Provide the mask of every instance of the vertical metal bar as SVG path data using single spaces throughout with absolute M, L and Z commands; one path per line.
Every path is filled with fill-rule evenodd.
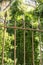
M 24 65 L 26 65 L 25 60 L 25 29 L 24 32 Z M 24 22 L 24 29 L 25 27 L 25 20 Z
M 41 31 L 39 35 L 40 39 L 39 43 L 40 45 L 40 64 L 42 65 L 42 57 L 41 46 Z M 39 30 L 41 28 L 40 17 L 39 15 L 38 20 L 38 22 L 40 27 Z
M 35 65 L 34 58 L 34 41 L 33 39 L 34 35 L 33 37 L 34 33 L 32 30 L 32 65 Z M 32 28 L 33 30 L 33 25 Z
M 5 41 L 4 37 L 5 33 L 5 29 L 4 27 L 3 34 L 3 38 L 2 49 L 2 65 L 4 65 L 4 47 Z
M 41 46 L 41 34 L 40 37 L 40 43 L 39 41 L 40 45 L 40 64 L 42 65 L 42 57 Z
M 42 57 L 41 46 L 41 31 L 39 36 L 40 38 L 39 42 L 40 46 L 40 64 L 42 65 Z
M 16 65 L 16 29 L 14 29 L 15 34 L 14 35 L 14 39 L 15 37 L 14 42 L 14 65 Z M 15 22 L 15 28 L 16 26 L 16 20 Z
M 5 30 L 6 22 L 6 18 L 5 16 L 4 25 L 3 35 L 3 39 L 2 48 L 2 65 L 4 65 L 4 51 L 5 39 Z

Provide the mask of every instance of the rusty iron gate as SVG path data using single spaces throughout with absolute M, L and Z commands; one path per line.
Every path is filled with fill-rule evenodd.
M 32 55 L 33 61 L 32 59 L 32 64 L 35 65 L 34 60 L 34 39 L 33 34 L 34 36 L 34 31 L 37 31 L 41 33 L 42 31 L 43 33 L 43 30 L 37 29 L 32 28 L 34 27 L 30 28 L 26 28 L 25 26 L 25 22 L 23 23 L 24 27 L 17 27 L 16 24 L 16 20 L 14 26 L 6 26 L 6 18 L 5 16 L 4 25 L 4 26 L 0 26 L 1 29 L 3 27 L 4 29 L 3 34 L 3 38 L 2 51 L 2 65 L 4 65 L 4 50 L 5 38 L 5 32 L 7 28 L 11 28 L 14 29 L 14 38 L 15 36 L 14 43 L 14 65 L 16 65 L 16 30 L 23 30 L 24 32 L 23 31 L 24 37 L 23 35 L 24 42 L 23 46 L 24 44 L 24 64 L 22 65 L 26 65 L 26 59 L 25 54 L 26 56 L 25 49 L 25 32 L 28 31 L 32 31 Z M 40 63 L 42 63 L 42 57 L 40 57 Z M 40 46 L 40 56 L 41 54 L 41 44 Z

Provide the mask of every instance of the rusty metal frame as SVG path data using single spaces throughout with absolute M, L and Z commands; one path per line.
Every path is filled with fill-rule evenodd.
M 15 20 L 15 25 L 13 26 L 6 26 L 6 19 L 5 17 L 4 25 L 5 26 L 0 26 L 1 29 L 3 27 L 4 29 L 3 34 L 3 38 L 2 51 L 2 65 L 4 65 L 4 50 L 5 38 L 5 32 L 6 28 L 10 28 L 14 29 L 15 33 L 14 34 L 15 39 L 14 40 L 14 65 L 16 65 L 16 30 L 20 29 L 18 30 L 24 30 L 24 65 L 26 65 L 25 60 L 26 60 L 25 55 L 25 31 L 27 30 L 32 31 L 32 55 L 33 61 L 33 65 L 35 65 L 34 60 L 34 40 L 33 39 L 34 31 L 43 32 L 43 30 L 37 29 L 33 29 L 33 27 L 31 28 L 25 28 L 25 21 L 24 24 L 24 28 L 20 27 L 18 27 L 16 26 L 16 22 Z

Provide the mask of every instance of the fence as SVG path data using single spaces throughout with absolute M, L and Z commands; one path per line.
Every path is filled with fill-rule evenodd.
M 34 31 L 40 32 L 41 33 L 42 32 L 43 33 L 43 30 L 40 30 L 40 29 L 34 29 L 33 27 L 32 28 L 27 28 L 25 27 L 26 24 L 25 24 L 25 22 L 23 23 L 23 27 L 18 27 L 16 26 L 16 20 L 14 26 L 6 26 L 6 16 L 4 21 L 4 26 L 0 26 L 1 29 L 3 27 L 4 28 L 4 31 L 3 31 L 3 44 L 2 44 L 2 65 L 4 65 L 4 44 L 5 44 L 5 33 L 7 28 L 11 28 L 14 29 L 14 37 L 15 39 L 14 39 L 14 65 L 16 65 L 16 42 L 17 40 L 16 40 L 16 33 L 17 33 L 17 30 L 23 30 L 23 45 L 24 45 L 24 49 L 23 50 L 24 50 L 24 64 L 23 65 L 26 65 L 26 41 L 25 40 L 26 40 L 26 36 L 25 35 L 26 34 L 26 31 L 33 31 L 31 32 L 32 33 L 32 58 L 33 60 L 32 60 L 32 65 L 35 65 L 35 62 L 34 62 Z M 41 56 L 40 56 L 40 64 L 42 64 L 41 44 L 40 44 L 40 54 Z M 40 35 L 41 36 L 41 35 Z M 41 37 L 40 37 L 41 38 Z M 41 41 L 41 40 L 40 41 Z M 39 42 L 40 43 L 40 42 Z M 21 62 L 22 62 L 22 61 Z

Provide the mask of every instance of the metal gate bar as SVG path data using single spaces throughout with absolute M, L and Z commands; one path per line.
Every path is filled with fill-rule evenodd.
M 16 29 L 14 29 L 14 39 L 15 37 L 14 44 L 14 65 L 16 65 Z M 16 26 L 16 20 L 15 22 L 15 28 Z
M 41 45 L 41 33 L 40 36 L 40 42 L 39 40 L 40 46 L 40 64 L 42 65 L 42 56 Z
M 41 45 L 41 31 L 39 35 L 40 39 L 39 41 L 40 45 L 40 64 L 42 65 L 42 56 Z M 40 29 L 41 27 L 40 16 L 38 20 L 40 24 Z
M 34 31 L 32 31 L 32 65 L 35 65 L 34 58 L 34 37 L 33 34 L 34 36 Z M 33 25 L 32 28 L 33 30 Z
M 12 27 L 8 26 L 0 26 L 0 28 L 4 27 L 5 28 L 10 28 L 22 30 L 28 30 L 26 31 L 30 30 L 28 31 L 34 31 L 43 32 L 43 30 L 38 29 L 26 28 L 19 27 L 11 26 Z
M 25 58 L 25 29 L 24 32 L 24 65 L 26 65 Z M 25 27 L 25 22 L 23 20 L 24 24 L 24 29 Z
M 41 46 L 41 31 L 39 34 L 40 41 L 39 39 L 40 51 L 40 64 L 42 65 L 42 57 Z M 40 16 L 38 18 L 38 22 L 40 26 L 41 29 L 41 27 Z M 38 28 L 39 30 L 39 27 Z
M 2 49 L 2 65 L 4 65 L 4 49 L 5 41 L 5 37 L 6 27 L 5 29 L 6 23 L 6 13 L 5 15 L 4 25 L 3 29 L 4 27 L 3 32 L 3 38 Z

